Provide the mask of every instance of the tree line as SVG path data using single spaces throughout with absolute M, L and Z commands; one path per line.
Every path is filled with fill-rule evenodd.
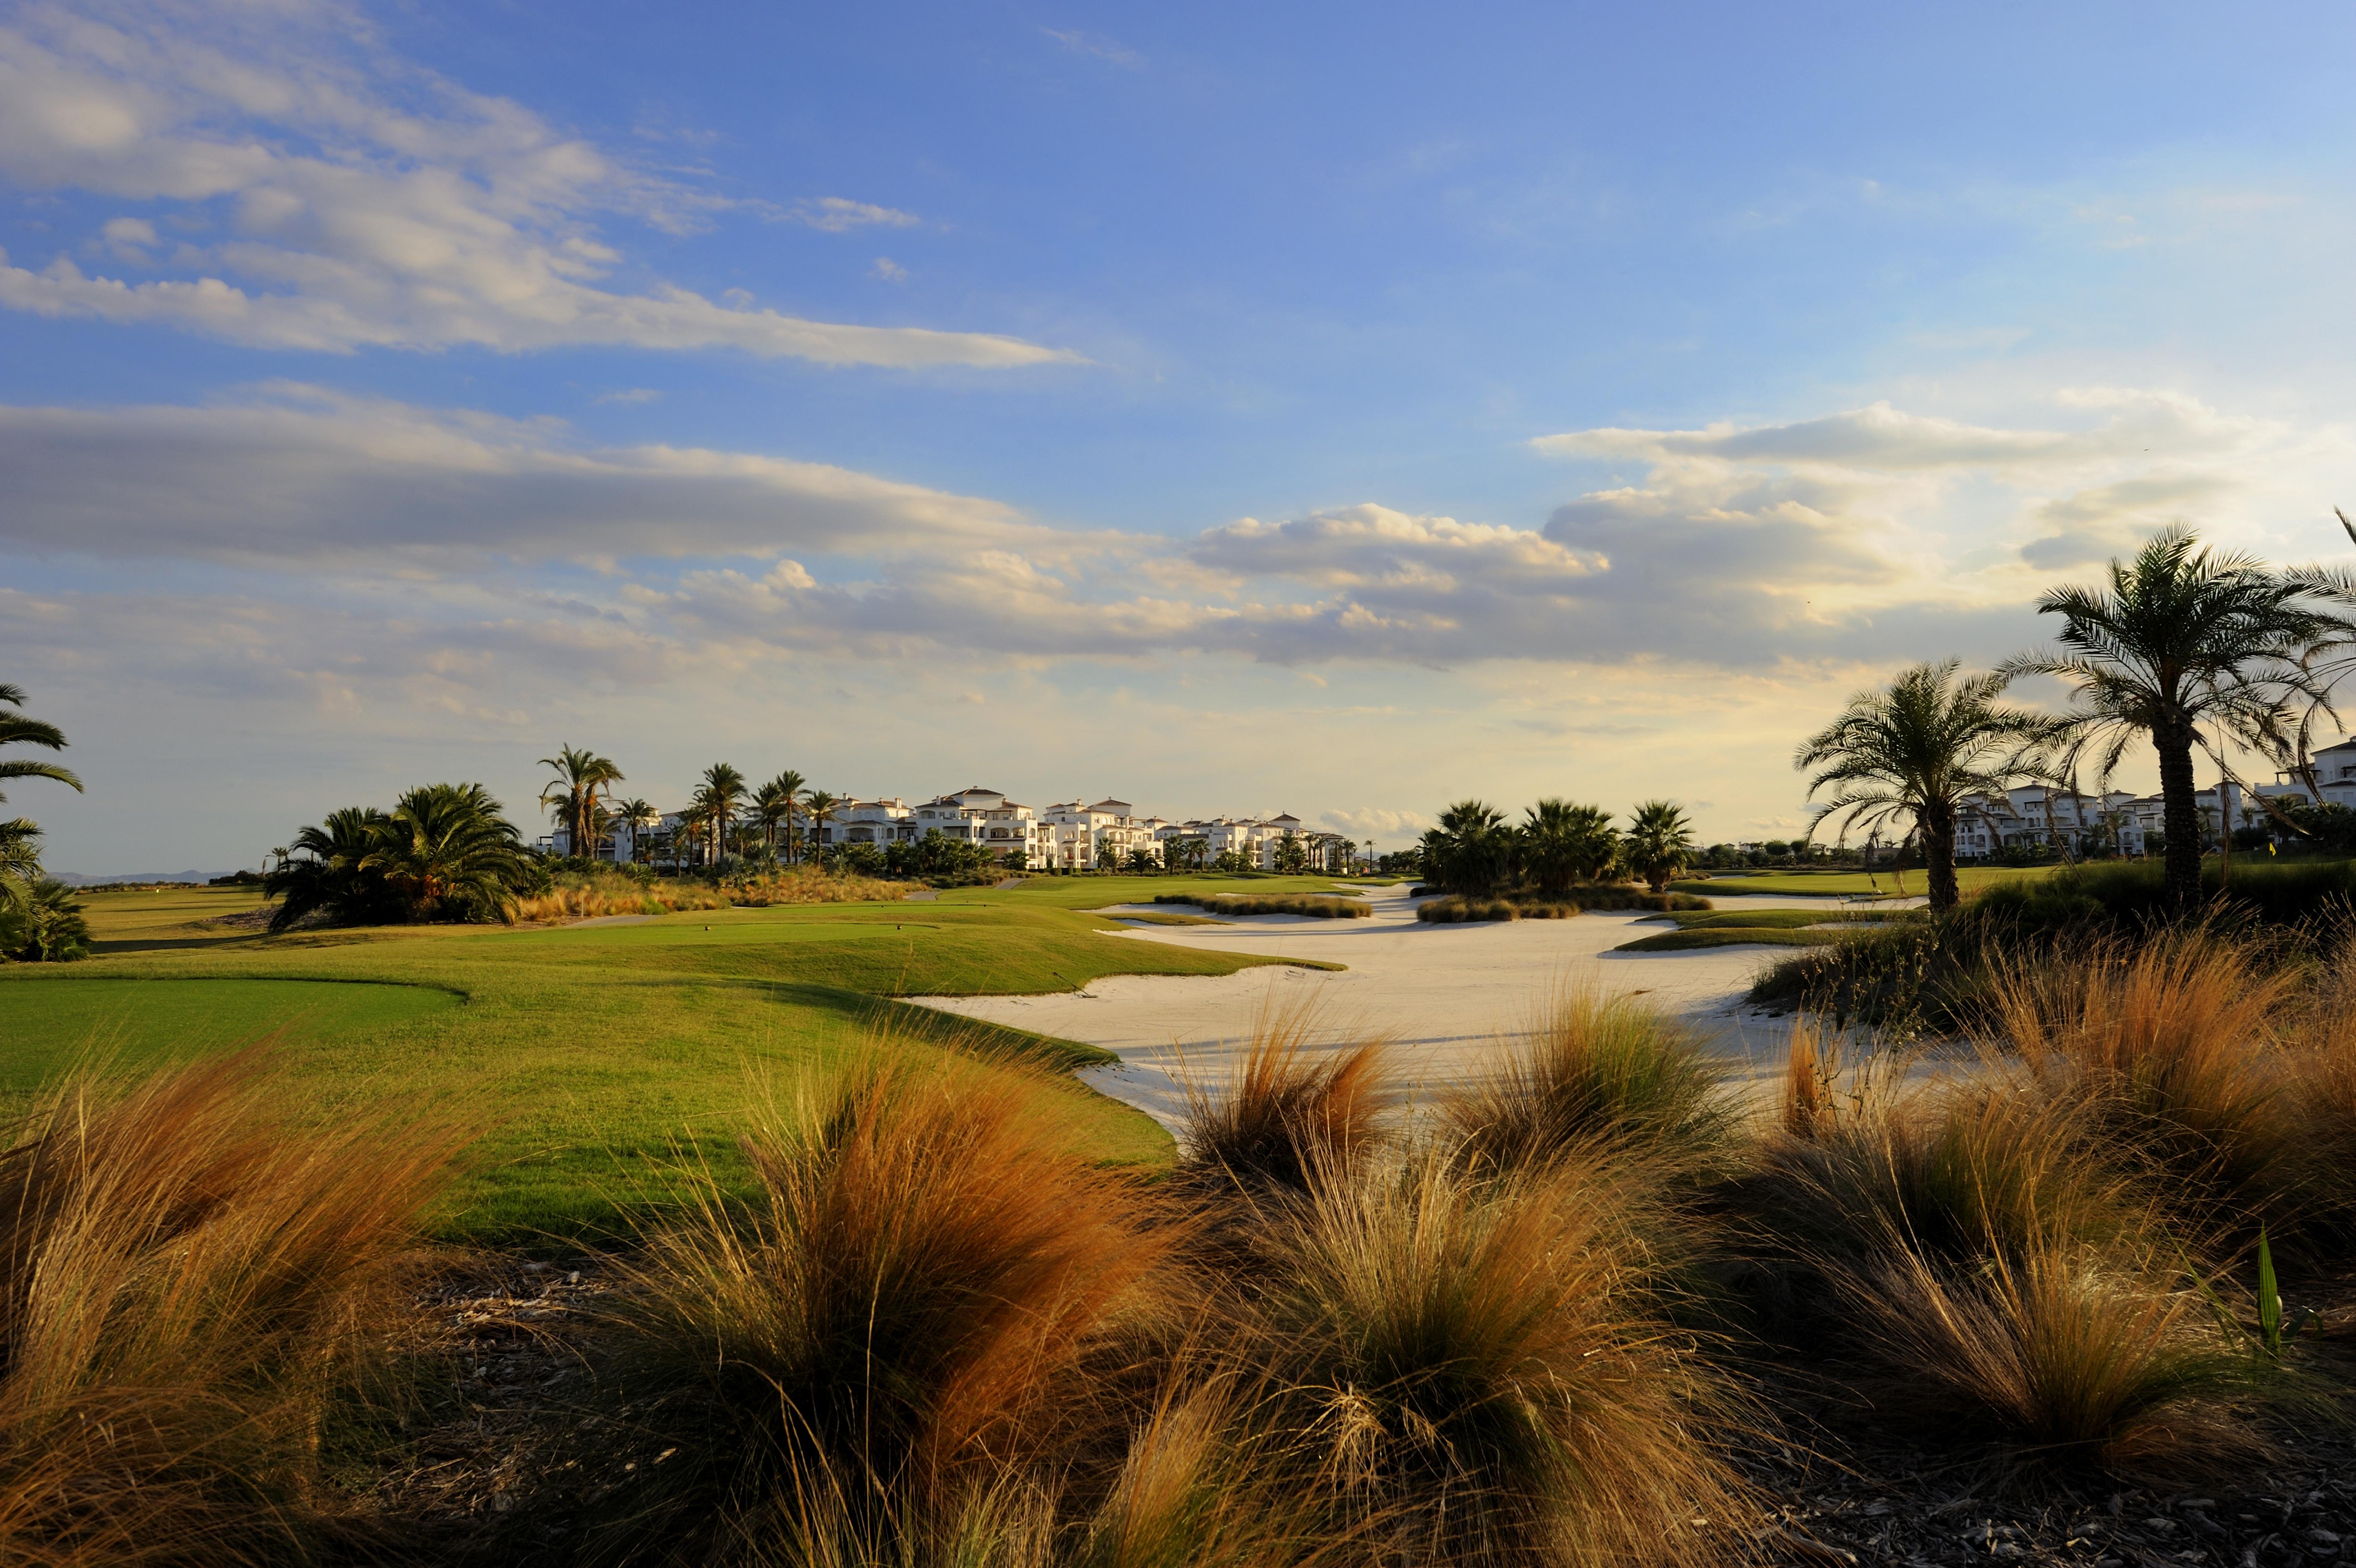
M 1418 843 L 1418 867 L 1424 880 L 1453 893 L 1484 895 L 1524 884 L 1545 895 L 1560 895 L 1578 884 L 1613 880 L 1623 875 L 1643 879 L 1656 893 L 1692 862 L 1697 849 L 1685 811 L 1669 801 L 1656 800 L 1638 804 L 1624 832 L 1615 827 L 1612 814 L 1600 806 L 1547 798 L 1526 809 L 1522 822 L 1510 822 L 1503 811 L 1475 799 L 1452 804 Z

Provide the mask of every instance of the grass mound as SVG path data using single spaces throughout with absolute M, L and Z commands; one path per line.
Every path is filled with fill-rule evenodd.
M 1432 923 L 1566 918 L 1591 910 L 1648 909 L 1663 912 L 1710 909 L 1708 900 L 1683 893 L 1655 893 L 1631 886 L 1613 884 L 1576 885 L 1559 894 L 1516 893 L 1494 896 L 1451 894 L 1419 906 L 1418 919 Z
M 1182 904 L 1200 908 L 1211 916 L 1230 918 L 1259 915 L 1284 914 L 1329 918 L 1370 918 L 1372 910 L 1361 898 L 1345 895 L 1162 893 L 1155 896 L 1156 904 Z

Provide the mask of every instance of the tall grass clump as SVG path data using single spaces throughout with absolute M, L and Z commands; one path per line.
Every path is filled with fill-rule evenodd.
M 1451 1093 L 1441 1104 L 1441 1123 L 1459 1148 L 1476 1164 L 1512 1168 L 1603 1147 L 1698 1176 L 1722 1167 L 1740 1132 L 1741 1112 L 1696 1031 L 1631 997 L 1609 995 L 1595 988 L 1558 987 L 1527 1030 L 1505 1047 L 1498 1070 Z
M 1292 1432 L 1300 1510 L 1370 1541 L 1369 1560 L 1405 1563 L 1722 1563 L 1741 1560 L 1742 1486 L 1719 1452 L 1739 1407 L 1696 1351 L 1655 1310 L 1652 1258 L 1630 1216 L 1645 1200 L 1637 1184 L 1573 1161 L 1473 1182 L 1453 1160 L 1381 1162 L 1314 1184 L 1310 1200 L 1276 1219 L 1251 1279 L 1269 1369 Z
M 322 1472 L 337 1415 L 373 1389 L 380 1392 L 423 1217 L 446 1189 L 455 1137 L 378 1115 L 325 1127 L 294 1122 L 263 1052 L 257 1047 L 163 1071 L 121 1090 L 92 1075 L 78 1076 L 36 1107 L 0 1161 L 0 1559 L 28 1564 L 261 1564 L 306 1563 L 363 1533 Z
M 1313 1007 L 1305 1004 L 1286 1008 L 1269 1006 L 1258 1018 L 1236 1071 L 1226 1082 L 1206 1082 L 1189 1072 L 1183 1082 L 1187 1109 L 1182 1130 L 1182 1170 L 1191 1176 L 1242 1185 L 1304 1191 L 1319 1169 L 1343 1170 L 1379 1142 L 1392 1099 L 1380 1043 L 1321 1046 Z
M 2241 1470 L 2265 1446 L 2246 1418 L 2249 1407 L 2275 1391 L 2252 1354 L 2222 1333 L 2210 1305 L 2165 1245 L 2131 1238 L 2099 1246 L 2050 1232 L 1964 1262 L 1940 1259 L 1902 1240 L 1847 1282 L 1846 1298 L 1915 1412 L 1958 1422 L 2045 1462 L 2088 1466 L 2104 1470 L 2213 1477 Z
M 1810 1336 L 1878 1403 L 1930 1434 L 1974 1436 L 2043 1460 L 2117 1471 L 2210 1472 L 2262 1446 L 2248 1416 L 2260 1403 L 2295 1391 L 2260 1368 L 2236 1333 L 2220 1323 L 2215 1289 L 2201 1276 L 2139 1143 L 2125 1150 L 2107 1134 L 2085 1093 L 2059 1093 L 2038 1066 L 1991 1055 L 1975 1070 L 1905 1089 L 1886 1080 L 1840 1091 L 1837 1058 L 1807 1027 L 1796 1030 L 1783 1134 L 1762 1154 L 1763 1178 L 1750 1196 L 1770 1241 L 1796 1270 Z
M 2155 932 L 2137 944 L 2098 941 L 2009 966 L 1994 990 L 1999 1039 L 2024 1061 L 2038 1090 L 2052 1100 L 2120 1168 L 2149 1171 L 2148 1187 L 2193 1234 L 2225 1229 L 2254 1233 L 2262 1221 L 2282 1235 L 2307 1218 L 2316 1179 L 2310 1137 L 2282 1049 L 2282 1021 L 2298 971 L 2273 963 L 2253 944 L 2202 927 Z
M 652 1230 L 630 1273 L 623 1380 L 648 1458 L 613 1499 L 596 1537 L 603 1560 L 743 1563 L 924 1560 L 969 1538 L 1012 1539 L 1054 1510 L 1063 1490 L 1110 1474 L 1131 1416 L 1132 1392 L 1173 1318 L 1165 1263 L 1176 1238 L 1136 1183 L 1100 1173 L 1070 1149 L 1038 1084 L 1013 1069 L 952 1064 L 921 1068 L 876 1057 L 775 1111 L 744 1141 L 756 1189 L 749 1202 L 726 1202 L 706 1183 L 678 1222 Z

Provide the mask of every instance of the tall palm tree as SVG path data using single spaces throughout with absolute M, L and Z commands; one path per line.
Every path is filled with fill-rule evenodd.
M 594 858 L 601 820 L 597 799 L 598 793 L 625 777 L 615 763 L 586 749 L 562 746 L 557 757 L 541 758 L 541 765 L 554 769 L 558 777 L 542 789 L 540 800 L 568 835 L 568 853 L 574 857 Z
M 362 871 L 374 874 L 405 901 L 412 919 L 509 921 L 530 870 L 516 829 L 503 818 L 501 804 L 479 784 L 420 787 L 403 795 L 380 830 L 380 845 L 361 861 Z
M 1688 819 L 1680 808 L 1666 800 L 1657 800 L 1640 803 L 1632 813 L 1631 827 L 1623 842 L 1622 854 L 1629 867 L 1644 879 L 1653 893 L 1665 892 L 1670 879 L 1689 864 L 1695 846 Z
M 637 863 L 643 852 L 651 854 L 648 834 L 660 823 L 660 813 L 644 799 L 632 798 L 613 806 L 611 821 L 630 829 L 632 836 L 632 863 Z
M 1518 831 L 1523 864 L 1542 890 L 1559 894 L 1576 881 L 1594 879 L 1610 867 L 1617 854 L 1619 844 L 1610 813 L 1596 805 L 1579 805 L 1558 799 L 1547 799 L 1526 810 L 1526 820 Z
M 1954 862 L 1955 828 L 1972 796 L 2000 790 L 2035 773 L 2034 753 L 2055 736 L 2054 724 L 2044 716 L 1997 702 L 2010 679 L 2005 672 L 1957 678 L 1957 660 L 1913 666 L 1901 672 L 1888 687 L 1857 693 L 1839 717 L 1800 746 L 1794 767 L 1822 768 L 1809 781 L 1809 796 L 1829 788 L 1832 797 L 1815 806 L 1804 845 L 1825 820 L 1838 814 L 1840 839 L 1860 822 L 1875 832 L 1903 822 L 1902 840 L 1920 843 L 1933 910 L 1952 909 L 1960 900 Z
M 0 711 L 0 746 L 27 745 L 61 751 L 68 744 L 61 731 L 54 725 L 27 717 L 21 714 Z M 80 792 L 83 787 L 77 776 L 59 764 L 28 760 L 0 760 L 0 780 L 38 778 L 63 783 Z M 27 699 L 23 688 L 0 682 L 0 709 L 21 708 Z M 0 792 L 0 801 L 5 801 L 7 796 Z
M 711 765 L 702 775 L 703 791 L 709 798 L 714 866 L 721 862 L 734 817 L 736 803 L 745 793 L 745 780 L 739 770 L 725 762 Z
M 843 799 L 823 790 L 813 789 L 805 792 L 801 800 L 801 812 L 809 822 L 814 855 L 818 851 L 817 846 L 823 843 L 823 826 L 834 819 L 838 808 L 844 803 Z
M 793 798 L 783 788 L 781 780 L 773 779 L 756 788 L 753 795 L 754 815 L 763 832 L 763 841 L 774 855 L 779 826 L 790 817 L 794 809 Z
M 801 794 L 808 781 L 798 771 L 788 768 L 781 771 L 764 788 L 776 790 L 783 802 L 783 822 L 786 832 L 786 859 L 790 862 L 796 858 L 797 833 L 796 827 Z
M 2063 619 L 2056 650 L 2019 655 L 2000 667 L 2001 675 L 2051 674 L 2074 683 L 2074 709 L 2062 720 L 2072 742 L 2095 749 L 2105 782 L 2128 746 L 2147 739 L 2158 755 L 2165 837 L 2165 880 L 2169 899 L 2181 909 L 2197 900 L 2200 892 L 2201 835 L 2192 755 L 2198 745 L 2223 762 L 2228 741 L 2277 750 L 2294 722 L 2293 699 L 2314 699 L 2321 690 L 2300 657 L 2340 630 L 2336 618 L 2319 607 L 2316 585 L 2296 575 L 2277 575 L 2250 556 L 2201 547 L 2190 530 L 2178 525 L 2157 533 L 2129 562 L 2110 561 L 2107 590 L 2062 586 L 2045 594 L 2037 607 Z M 2200 733 L 2204 724 L 2221 732 L 2213 743 Z

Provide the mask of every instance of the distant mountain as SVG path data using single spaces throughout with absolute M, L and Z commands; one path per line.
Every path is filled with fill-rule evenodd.
M 44 875 L 60 883 L 74 886 L 120 883 L 205 883 L 215 875 L 229 875 L 224 872 L 208 872 L 190 869 L 179 872 L 109 875 L 93 875 L 59 871 L 45 871 Z

